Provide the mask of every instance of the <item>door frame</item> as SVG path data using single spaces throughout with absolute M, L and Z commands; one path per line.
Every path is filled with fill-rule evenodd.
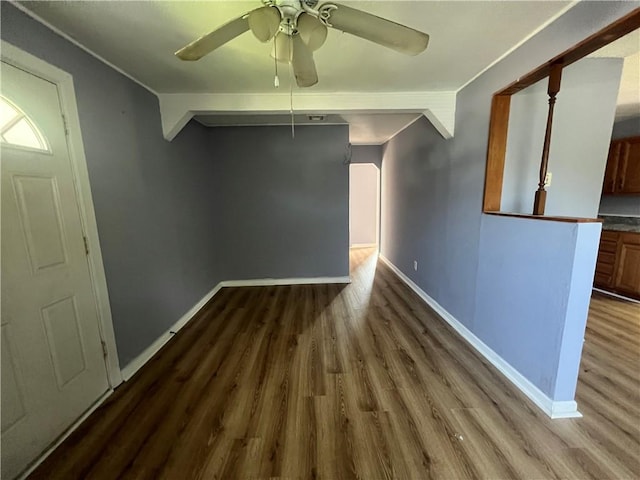
M 61 105 L 61 109 L 66 121 L 68 147 L 73 180 L 83 233 L 87 239 L 89 252 L 87 258 L 101 339 L 106 350 L 105 366 L 109 383 L 112 389 L 122 383 L 122 376 L 119 364 L 108 291 L 89 179 L 73 80 L 72 75 L 22 50 L 2 39 L 0 46 L 0 56 L 2 61 L 50 82 L 56 85 Z

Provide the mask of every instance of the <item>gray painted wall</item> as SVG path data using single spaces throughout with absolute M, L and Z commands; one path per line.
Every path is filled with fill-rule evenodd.
M 192 122 L 173 143 L 163 140 L 157 97 L 24 14 L 8 3 L 1 2 L 1 38 L 73 75 L 80 119 L 108 287 L 120 362 L 123 367 L 165 331 L 221 280 L 219 228 L 216 224 L 217 210 L 221 203 L 218 191 L 218 171 L 208 152 L 208 137 L 206 128 Z
M 458 272 L 463 279 L 475 276 L 475 265 L 459 265 L 460 270 L 447 266 L 448 260 L 456 257 L 458 252 L 449 251 L 450 246 L 456 248 L 463 246 L 456 242 L 449 242 L 448 223 L 452 221 L 450 209 L 456 202 L 450 203 L 451 182 L 451 168 L 443 151 L 447 143 L 423 116 L 385 145 L 381 178 L 382 203 L 381 208 L 381 252 L 424 290 L 437 300 L 459 319 L 472 315 L 472 306 L 456 302 L 452 297 L 463 293 L 452 287 L 451 282 Z M 466 231 L 458 236 L 462 244 L 473 229 L 473 224 L 462 222 L 455 227 Z M 466 280 L 458 288 L 471 292 Z M 418 261 L 418 271 L 413 270 L 413 260 Z M 477 251 L 477 246 L 472 243 L 466 246 Z M 465 202 L 461 197 L 457 202 Z M 470 213 L 477 217 L 476 211 Z
M 616 139 L 640 135 L 640 115 L 635 117 L 629 118 L 623 120 L 617 121 L 614 124 L 612 135 L 612 139 Z
M 383 145 L 352 145 L 351 150 L 351 163 L 355 164 L 366 163 L 372 163 L 380 169 L 382 160 L 383 149 Z
M 163 140 L 157 97 L 3 1 L 1 38 L 73 75 L 120 361 L 123 367 L 160 336 L 221 280 L 260 278 L 348 276 L 348 166 L 344 164 L 348 141 L 348 126 L 298 127 L 293 141 L 288 127 L 208 129 L 193 121 L 170 143 Z
M 600 200 L 599 211 L 599 215 L 623 216 L 640 217 L 640 196 L 619 196 L 603 195 Z
M 349 179 L 346 158 L 348 150 L 348 126 L 296 126 L 295 139 L 291 138 L 291 127 L 231 127 L 210 129 L 210 160 L 218 166 L 222 183 L 220 190 L 222 201 L 218 204 L 216 218 L 222 222 L 224 232 L 222 248 L 225 258 L 224 278 L 229 280 L 272 278 L 348 276 L 348 199 Z
M 573 64 L 563 70 L 562 85 L 555 107 L 549 159 L 549 172 L 553 173 L 551 185 L 547 189 L 548 193 L 545 214 L 552 216 L 572 216 L 593 218 L 597 216 L 604 173 L 616 108 L 616 104 L 622 70 L 622 59 L 612 58 L 587 58 Z M 548 109 L 547 78 L 512 96 L 502 195 L 502 211 L 531 214 L 533 208 L 533 201 L 539 178 L 539 171 Z
M 640 217 L 640 196 L 621 196 L 603 195 L 600 201 L 599 214 L 606 215 L 619 215 Z M 620 121 L 615 123 L 613 128 L 612 139 L 616 139 L 640 135 L 640 117 L 635 117 Z
M 482 253 L 479 264 L 477 280 L 475 333 L 492 349 L 551 398 L 560 401 L 572 401 L 574 396 L 601 228 L 601 223 L 566 223 L 494 216 L 486 216 L 482 223 L 480 248 Z
M 421 288 L 474 333 L 482 331 L 488 319 L 476 313 L 477 276 L 479 259 L 488 253 L 480 247 L 481 214 L 491 100 L 494 92 L 639 6 L 640 2 L 581 2 L 457 93 L 455 137 L 445 141 L 424 118 L 402 132 L 385 145 L 382 166 L 382 253 L 396 265 Z M 568 293 L 556 293 L 531 290 L 527 293 L 532 296 L 540 295 L 545 301 L 564 301 L 557 297 L 564 295 L 568 303 Z M 532 351 L 546 352 L 548 339 L 541 338 Z M 494 292 L 486 301 L 499 303 L 505 300 L 499 292 Z M 507 247 L 507 240 L 496 238 L 496 248 Z M 415 258 L 419 263 L 418 272 L 414 271 L 412 263 Z M 555 318 L 556 322 L 564 322 L 565 318 Z M 514 341 L 512 337 L 501 341 Z

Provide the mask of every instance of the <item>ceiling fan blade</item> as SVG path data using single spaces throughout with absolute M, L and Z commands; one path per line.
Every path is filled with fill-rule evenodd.
M 216 49 L 233 39 L 249 30 L 248 13 L 225 24 L 208 34 L 201 37 L 175 52 L 175 55 L 182 60 L 189 61 L 194 61 L 199 59 Z
M 306 45 L 300 37 L 300 35 L 296 35 L 292 37 L 293 52 L 292 55 L 292 65 L 297 85 L 300 87 L 309 87 L 316 84 L 318 81 L 318 77 L 312 52 Z
M 327 37 L 327 27 L 316 17 L 303 12 L 299 16 L 297 20 L 297 27 L 300 37 L 311 51 L 315 51 L 323 45 Z
M 284 63 L 290 63 L 291 61 L 293 50 L 292 41 L 292 37 L 281 32 L 278 32 L 274 38 L 273 47 L 270 55 L 279 62 Z
M 269 41 L 278 33 L 281 17 L 279 10 L 274 7 L 267 6 L 256 9 L 249 13 L 248 20 L 249 26 L 252 32 L 258 40 L 264 43 Z
M 429 39 L 428 35 L 411 28 L 353 8 L 338 4 L 333 4 L 338 8 L 332 9 L 327 9 L 329 25 L 334 28 L 365 39 L 408 55 L 417 55 L 426 49 Z

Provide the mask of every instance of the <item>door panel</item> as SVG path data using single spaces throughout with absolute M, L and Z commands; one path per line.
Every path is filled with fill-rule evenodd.
M 640 137 L 634 137 L 625 140 L 625 145 L 624 166 L 622 174 L 621 185 L 620 191 L 623 193 L 629 193 L 636 194 L 640 193 Z
M 621 236 L 618 258 L 618 263 L 615 284 L 615 288 L 623 293 L 627 293 L 635 297 L 640 297 L 640 234 L 630 234 L 624 233 Z
M 84 349 L 82 344 L 77 311 L 74 298 L 68 297 L 42 309 L 42 313 L 51 359 L 55 370 L 58 387 L 62 390 L 65 385 L 84 371 L 86 367 Z
M 611 141 L 606 167 L 603 184 L 603 193 L 614 193 L 616 186 L 616 177 L 618 173 L 618 167 L 620 154 L 621 144 L 619 141 Z
M 13 176 L 13 183 L 21 222 L 27 243 L 29 256 L 34 273 L 46 268 L 66 263 L 65 247 L 62 231 L 60 209 L 55 178 L 29 176 Z
M 96 305 L 84 244 L 83 232 L 57 87 L 49 82 L 2 62 L 2 108 L 14 119 L 0 126 L 1 154 L 1 214 L 2 366 L 2 478 L 12 479 L 35 459 L 109 388 L 100 335 Z
M 3 433 L 15 424 L 25 416 L 26 412 L 22 395 L 22 390 L 18 382 L 18 373 L 16 369 L 15 360 L 10 343 L 10 326 L 7 324 L 1 326 L 1 364 L 2 372 L 1 395 L 2 423 L 1 430 Z

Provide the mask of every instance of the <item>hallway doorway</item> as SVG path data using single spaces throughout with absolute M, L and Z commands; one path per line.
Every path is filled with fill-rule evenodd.
M 350 247 L 377 247 L 379 243 L 380 197 L 380 172 L 377 166 L 371 163 L 351 164 L 349 180 L 349 227 Z

